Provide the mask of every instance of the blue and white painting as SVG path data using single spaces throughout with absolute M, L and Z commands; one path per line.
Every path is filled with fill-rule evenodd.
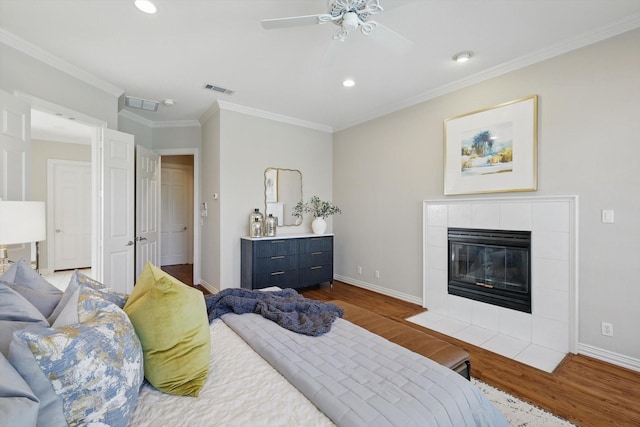
M 462 135 L 461 146 L 461 174 L 464 176 L 471 176 L 504 173 L 508 173 L 513 171 L 513 121 L 508 121 L 480 129 L 477 129 L 466 132 Z

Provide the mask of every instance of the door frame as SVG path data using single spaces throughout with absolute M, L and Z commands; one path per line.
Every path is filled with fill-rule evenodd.
M 46 215 L 47 235 L 47 269 L 41 269 L 42 274 L 54 273 L 55 269 L 55 249 L 54 212 L 55 188 L 55 180 L 54 169 L 56 165 L 83 166 L 89 166 L 93 174 L 93 166 L 91 161 L 66 160 L 58 159 L 47 159 L 47 211 Z M 93 200 L 94 196 L 94 189 L 92 186 L 90 199 Z M 92 212 L 90 215 L 93 229 L 94 218 Z M 91 246 L 93 251 L 93 243 Z
M 192 188 L 193 196 L 193 225 L 192 229 L 193 239 L 193 284 L 201 284 L 201 251 L 200 247 L 201 229 L 201 224 L 199 215 L 200 211 L 200 168 L 199 149 L 195 148 L 173 148 L 169 149 L 153 149 L 162 156 L 177 155 L 193 155 L 193 184 Z

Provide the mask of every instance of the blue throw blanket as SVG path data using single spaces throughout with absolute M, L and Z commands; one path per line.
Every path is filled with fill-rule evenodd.
M 286 289 L 278 291 L 268 291 L 250 290 L 239 288 L 231 288 L 223 290 L 217 294 L 205 296 L 207 310 L 209 322 L 227 313 L 241 314 L 246 313 L 256 313 L 276 323 L 282 327 L 294 332 L 311 336 L 319 336 L 329 331 L 334 320 L 343 315 L 343 309 L 334 304 L 309 299 L 300 295 L 293 289 Z

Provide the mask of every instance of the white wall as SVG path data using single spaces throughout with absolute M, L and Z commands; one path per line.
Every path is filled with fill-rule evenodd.
M 578 195 L 580 199 L 579 238 L 579 340 L 584 345 L 638 360 L 640 356 L 640 342 L 637 338 L 637 326 L 640 322 L 640 288 L 636 279 L 640 273 L 640 246 L 637 241 L 640 234 L 640 199 L 637 194 L 640 183 L 636 156 L 640 125 L 640 29 L 616 37 L 469 87 L 337 133 L 334 137 L 334 200 L 345 212 L 335 219 L 336 246 L 335 273 L 347 280 L 411 299 L 422 298 L 421 200 L 443 198 L 443 119 L 533 94 L 539 94 L 539 148 L 538 191 L 530 195 Z M 600 321 L 613 322 L 615 337 L 606 337 L 600 334 Z M 600 221 L 602 209 L 615 209 L 615 224 L 605 224 Z M 356 265 L 363 266 L 363 275 L 356 274 Z M 380 280 L 373 276 L 374 269 L 380 270 Z
M 203 181 L 207 181 L 205 174 L 214 174 L 206 169 L 219 168 L 219 187 L 203 183 L 203 201 L 219 206 L 219 216 L 212 218 L 211 208 L 206 224 L 217 222 L 222 225 L 219 230 L 219 252 L 219 276 L 215 277 L 215 271 L 205 271 L 207 263 L 212 254 L 203 246 L 203 280 L 221 289 L 240 286 L 240 237 L 248 235 L 248 215 L 257 207 L 264 213 L 264 171 L 269 167 L 301 170 L 303 194 L 305 201 L 314 195 L 327 199 L 332 199 L 332 137 L 330 133 L 223 109 L 203 126 Z M 307 217 L 302 226 L 279 227 L 278 234 L 310 232 L 310 221 Z M 215 229 L 204 226 L 203 242 L 214 238 Z M 219 127 L 219 154 L 214 147 L 217 143 L 215 130 Z M 212 192 L 218 192 L 221 198 L 216 203 L 212 199 Z

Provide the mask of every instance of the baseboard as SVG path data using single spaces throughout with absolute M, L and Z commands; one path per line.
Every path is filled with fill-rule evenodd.
M 199 285 L 201 286 L 213 294 L 217 294 L 220 290 L 213 285 L 206 282 L 207 281 L 201 280 L 200 281 Z
M 640 372 L 640 359 L 637 359 L 599 348 L 585 344 L 579 343 L 578 346 L 578 353 L 625 368 Z
M 398 299 L 416 304 L 422 306 L 422 298 L 396 291 L 386 288 L 361 281 L 351 278 L 343 276 L 338 275 L 334 275 L 334 279 L 348 284 L 369 290 L 385 295 L 393 297 Z

